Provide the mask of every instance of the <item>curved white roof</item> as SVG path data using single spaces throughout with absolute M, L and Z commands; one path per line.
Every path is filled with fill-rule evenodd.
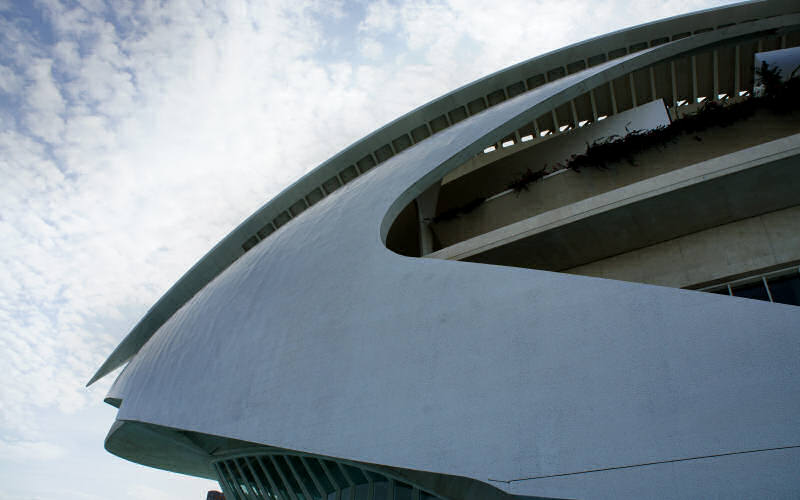
M 752 34 L 754 20 L 772 17 L 800 10 L 793 2 L 780 0 L 741 3 L 730 6 L 697 12 L 623 30 L 575 44 L 531 59 L 495 73 L 445 95 L 397 119 L 352 145 L 322 164 L 287 188 L 248 218 L 206 254 L 203 258 L 181 277 L 145 315 L 91 378 L 89 385 L 128 361 L 171 316 L 200 290 L 257 243 L 337 189 L 408 147 L 439 133 L 461 120 L 515 96 L 598 64 L 652 47 L 703 34 L 699 40 L 725 39 L 731 25 L 739 23 L 751 27 L 741 30 Z M 771 29 L 786 28 L 778 22 Z M 716 35 L 705 35 L 711 31 L 721 31 Z
M 508 494 L 574 496 L 600 489 L 610 496 L 619 480 L 670 488 L 678 496 L 709 480 L 702 465 L 672 476 L 685 460 L 791 448 L 792 458 L 770 465 L 762 455 L 725 466 L 712 480 L 721 489 L 754 466 L 777 476 L 781 482 L 759 474 L 735 485 L 755 489 L 771 483 L 796 488 L 800 405 L 798 374 L 800 308 L 690 291 L 526 269 L 403 257 L 389 251 L 383 243 L 390 224 L 402 208 L 459 164 L 545 113 L 632 72 L 732 40 L 747 40 L 800 26 L 798 7 L 773 2 L 738 5 L 635 28 L 549 54 L 491 76 L 406 115 L 326 162 L 252 216 L 213 250 L 162 299 L 112 355 L 96 377 L 132 357 L 108 394 L 121 404 L 109 441 L 123 457 L 137 446 L 136 441 L 114 440 L 119 428 L 136 422 L 360 462 L 469 478 L 494 485 Z M 490 106 L 391 157 L 318 202 L 245 253 L 240 244 L 320 183 L 405 133 L 501 88 L 505 97 L 516 84 L 603 52 L 621 46 L 629 53 L 565 75 Z M 576 477 L 604 466 L 623 470 L 636 466 L 636 475 Z M 657 473 L 642 467 L 666 460 L 676 464 Z M 629 43 L 649 45 L 629 52 Z M 551 481 L 562 476 L 577 476 L 571 481 Z

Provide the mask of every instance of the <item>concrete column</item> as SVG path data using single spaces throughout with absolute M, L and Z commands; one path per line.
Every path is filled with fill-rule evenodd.
M 434 242 L 433 233 L 430 227 L 430 223 L 435 216 L 441 184 L 441 182 L 437 182 L 421 194 L 416 200 L 420 237 L 420 251 L 422 256 L 432 253 L 434 248 Z

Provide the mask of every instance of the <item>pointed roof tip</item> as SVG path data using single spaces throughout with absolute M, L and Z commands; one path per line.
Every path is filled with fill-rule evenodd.
M 93 384 L 98 380 L 104 376 L 100 373 L 100 369 L 99 371 L 92 376 L 92 377 L 85 385 L 87 388 Z
M 120 363 L 117 363 L 112 352 L 112 356 L 109 357 L 86 384 L 85 387 L 88 387 L 107 375 L 120 365 Z
M 93 384 L 129 361 L 133 355 L 138 351 L 138 345 L 132 354 L 121 354 L 121 352 L 130 351 L 130 346 L 125 344 L 129 342 L 130 335 L 124 339 L 104 362 L 90 380 L 86 383 L 85 387 L 89 387 Z

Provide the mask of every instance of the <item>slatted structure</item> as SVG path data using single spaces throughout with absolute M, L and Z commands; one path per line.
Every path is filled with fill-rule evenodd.
M 311 455 L 279 453 L 262 453 L 227 457 L 213 464 L 227 498 L 237 500 L 443 500 L 443 497 L 435 495 L 409 482 L 363 466 Z

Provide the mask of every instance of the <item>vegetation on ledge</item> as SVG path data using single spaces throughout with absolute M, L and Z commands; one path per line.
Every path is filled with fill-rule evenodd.
M 509 182 L 505 187 L 518 194 L 527 190 L 531 184 L 558 170 L 569 169 L 578 172 L 584 168 L 606 168 L 625 159 L 631 166 L 636 164 L 634 159 L 637 154 L 653 148 L 661 148 L 683 136 L 694 136 L 695 140 L 702 141 L 699 133 L 713 127 L 725 127 L 753 116 L 755 112 L 762 109 L 783 115 L 800 109 L 800 67 L 794 70 L 787 81 L 782 80 L 780 69 L 763 62 L 761 67 L 756 70 L 758 95 L 751 96 L 738 101 L 706 101 L 697 112 L 678 119 L 667 125 L 648 130 L 633 130 L 622 136 L 613 135 L 588 144 L 585 153 L 574 155 L 550 169 L 546 166 L 538 170 L 527 169 Z M 487 197 L 480 197 L 441 213 L 434 218 L 433 222 L 447 221 L 472 211 L 486 201 Z

